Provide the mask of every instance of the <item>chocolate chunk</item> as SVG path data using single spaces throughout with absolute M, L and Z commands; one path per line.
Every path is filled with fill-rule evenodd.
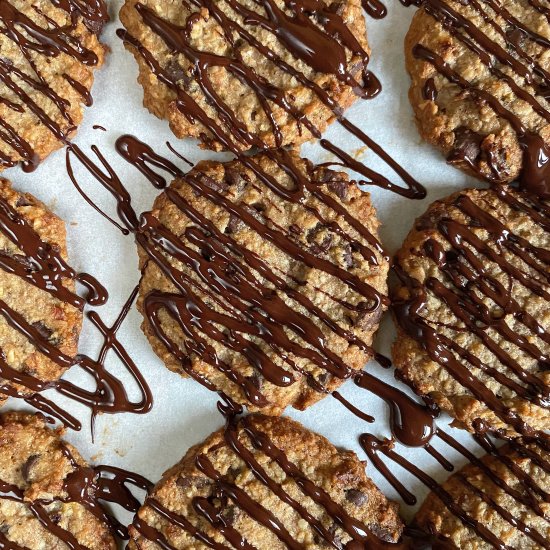
M 232 214 L 230 214 L 229 222 L 228 223 L 224 231 L 227 234 L 232 234 L 236 232 L 243 224 L 243 222 L 236 216 Z
M 17 200 L 15 206 L 17 207 L 21 207 L 32 206 L 33 203 L 24 195 L 21 195 Z
M 378 324 L 382 316 L 382 309 L 378 308 L 371 312 L 366 301 L 360 304 L 365 304 L 365 309 L 360 309 L 355 317 L 353 324 L 363 329 L 368 331 Z
M 322 223 L 318 223 L 314 228 L 310 230 L 307 236 L 307 241 L 311 243 L 310 249 L 311 253 L 317 255 L 321 255 L 325 253 L 330 249 L 332 242 L 332 235 Z
M 335 180 L 328 184 L 328 188 L 339 197 L 341 201 L 346 201 L 348 194 L 349 182 L 342 180 Z
M 165 69 L 169 76 L 172 81 L 177 83 L 182 82 L 184 88 L 188 88 L 192 80 L 185 69 L 180 65 L 176 58 L 172 58 L 167 64 Z
M 32 327 L 39 333 L 42 338 L 49 341 L 53 333 L 54 332 L 41 321 L 37 321 L 37 322 L 32 323 Z
M 394 540 L 392 534 L 392 532 L 384 528 L 377 524 L 369 524 L 369 530 L 379 539 L 386 542 L 393 542 Z
M 346 500 L 347 500 L 357 506 L 361 506 L 365 504 L 368 500 L 368 496 L 367 494 L 355 489 L 350 489 L 345 491 Z
M 455 130 L 455 140 L 451 151 L 447 159 L 449 163 L 465 162 L 474 164 L 481 154 L 481 143 L 484 139 L 482 135 L 476 133 L 465 127 L 460 127 Z
M 206 486 L 210 483 L 207 478 L 197 477 L 181 477 L 176 480 L 176 485 L 181 488 L 185 491 L 193 487 L 197 488 L 201 488 Z
M 41 456 L 38 454 L 34 454 L 29 456 L 25 463 L 21 466 L 21 472 L 23 479 L 27 482 L 31 480 L 31 471 L 33 467 Z

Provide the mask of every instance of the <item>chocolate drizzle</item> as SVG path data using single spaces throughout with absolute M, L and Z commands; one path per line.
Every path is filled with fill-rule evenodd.
M 96 311 L 87 312 L 88 318 L 105 339 L 97 361 L 84 355 L 72 357 L 65 354 L 49 340 L 48 329 L 35 324 L 31 324 L 0 299 L 0 314 L 10 326 L 22 335 L 42 354 L 65 370 L 77 365 L 89 374 L 97 385 L 93 391 L 84 389 L 66 380 L 44 381 L 27 372 L 16 370 L 9 366 L 4 355 L 0 353 L 0 394 L 21 399 L 48 415 L 55 417 L 73 429 L 80 429 L 80 422 L 39 393 L 50 388 L 92 409 L 92 421 L 99 412 L 123 412 L 144 413 L 151 409 L 152 399 L 150 391 L 143 377 L 129 355 L 117 339 L 116 335 L 130 308 L 137 293 L 135 289 L 112 327 L 107 327 Z M 10 274 L 18 276 L 26 282 L 50 294 L 55 298 L 82 311 L 86 304 L 98 306 L 106 303 L 108 295 L 106 289 L 93 277 L 86 273 L 77 273 L 67 264 L 55 247 L 43 241 L 30 225 L 4 198 L 0 196 L 0 231 L 20 249 L 21 253 L 16 255 L 0 254 L 0 269 Z M 141 397 L 136 403 L 130 400 L 121 381 L 107 370 L 104 363 L 110 349 L 114 351 L 138 387 Z M 88 291 L 84 299 L 64 285 L 70 279 L 77 281 Z
M 479 16 L 506 42 L 506 49 L 493 40 L 471 19 L 452 7 L 452 3 L 447 0 L 425 0 L 421 5 L 423 9 L 442 25 L 445 30 L 474 54 L 496 79 L 506 83 L 515 96 L 526 103 L 546 124 L 550 123 L 550 113 L 546 105 L 538 100 L 539 96 L 547 99 L 545 92 L 550 84 L 550 75 L 529 52 L 523 41 L 529 41 L 543 48 L 550 48 L 550 40 L 533 31 L 518 20 L 502 5 L 494 0 L 469 0 L 465 3 L 475 16 Z M 499 118 L 510 124 L 523 151 L 523 168 L 519 178 L 520 187 L 543 198 L 550 198 L 550 146 L 539 133 L 526 125 L 494 95 L 467 80 L 449 65 L 440 55 L 421 44 L 417 44 L 413 49 L 414 56 L 431 64 L 439 74 L 466 92 L 475 99 L 489 106 Z M 486 160 L 491 170 L 490 174 L 483 172 L 476 159 L 477 154 L 448 159 L 464 163 L 479 176 L 493 182 L 501 182 L 507 174 L 503 173 L 495 154 L 489 154 Z M 522 79 L 526 85 L 535 88 L 532 92 L 516 83 L 516 77 Z M 424 98 L 432 101 L 436 99 L 425 89 Z M 506 23 L 507 29 L 498 22 L 495 15 Z M 514 78 L 508 74 L 508 69 L 516 73 Z M 538 1 L 530 4 L 537 10 Z M 406 5 L 412 3 L 401 1 Z
M 320 144 L 334 154 L 340 162 L 367 178 L 358 182 L 376 185 L 413 199 L 423 198 L 426 190 L 373 140 L 343 116 L 341 107 L 329 93 L 256 39 L 249 27 L 259 26 L 271 32 L 288 52 L 316 72 L 334 75 L 343 84 L 352 88 L 357 95 L 364 98 L 373 97 L 380 91 L 379 81 L 367 69 L 368 55 L 347 27 L 336 9 L 321 0 L 300 0 L 287 3 L 284 12 L 271 0 L 262 0 L 259 4 L 266 15 L 252 11 L 236 0 L 230 2 L 231 9 L 246 20 L 244 26 L 231 18 L 216 3 L 209 0 L 192 0 L 187 8 L 206 9 L 222 28 L 230 45 L 234 42 L 233 34 L 251 45 L 257 52 L 314 93 L 333 114 L 340 124 L 372 150 L 403 180 L 405 186 L 394 184 L 382 175 L 352 158 L 344 150 L 324 140 Z M 188 119 L 205 127 L 216 142 L 236 155 L 241 162 L 250 167 L 251 160 L 241 152 L 253 148 L 265 150 L 268 146 L 259 135 L 249 131 L 217 94 L 208 75 L 208 68 L 221 67 L 244 83 L 258 99 L 271 125 L 276 144 L 282 144 L 282 135 L 270 104 L 276 105 L 309 130 L 313 136 L 320 137 L 320 132 L 308 118 L 294 107 L 283 90 L 266 84 L 263 79 L 237 57 L 214 55 L 192 48 L 190 31 L 199 11 L 192 12 L 182 27 L 163 19 L 147 6 L 138 3 L 135 8 L 144 23 L 165 42 L 172 52 L 183 55 L 192 66 L 192 76 L 209 104 L 216 110 L 219 122 L 208 115 L 180 84 L 181 75 L 164 67 L 135 37 L 123 30 L 116 31 L 118 35 L 140 55 L 154 75 L 177 95 L 176 108 Z M 348 51 L 362 60 L 363 82 L 359 82 L 346 66 L 346 55 Z M 381 11 L 377 2 L 371 4 Z
M 99 33 L 104 23 L 108 20 L 107 9 L 103 0 L 94 0 L 88 3 L 81 0 L 50 0 L 52 5 L 69 13 L 72 23 L 66 26 L 58 26 L 53 19 L 45 15 L 38 6 L 33 6 L 38 15 L 46 19 L 46 26 L 41 26 L 7 0 L 0 0 L 0 32 L 11 41 L 24 58 L 34 75 L 23 71 L 6 58 L 0 59 L 0 81 L 16 100 L 0 97 L 0 102 L 10 110 L 19 113 L 29 112 L 61 142 L 65 144 L 77 127 L 71 115 L 68 101 L 59 95 L 49 84 L 47 79 L 40 73 L 36 59 L 36 54 L 52 59 L 62 53 L 72 57 L 87 67 L 92 67 L 98 65 L 98 57 L 94 52 L 86 48 L 73 34 L 80 20 L 94 33 Z M 26 171 L 33 171 L 40 161 L 39 155 L 33 150 L 33 146 L 10 125 L 7 119 L 0 117 L 0 140 L 21 159 L 22 168 Z M 64 73 L 64 78 L 82 97 L 85 104 L 89 106 L 93 101 L 86 86 Z M 42 95 L 45 99 L 53 104 L 53 108 L 42 108 L 24 89 L 29 89 Z M 5 148 L 0 154 L 0 166 L 7 167 L 13 166 L 18 162 Z
M 126 540 L 129 538 L 127 528 L 106 508 L 105 503 L 115 504 L 130 512 L 136 513 L 140 506 L 140 501 L 130 492 L 132 487 L 144 491 L 150 491 L 153 485 L 142 476 L 122 469 L 110 466 L 98 466 L 94 467 L 81 465 L 73 456 L 68 446 L 60 442 L 63 455 L 70 463 L 72 470 L 64 479 L 61 496 L 55 498 L 30 500 L 23 489 L 0 480 L 0 500 L 10 500 L 25 506 L 42 527 L 71 550 L 89 550 L 87 546 L 80 544 L 74 534 L 60 525 L 49 509 L 53 503 L 74 503 L 82 506 L 90 513 L 107 526 L 113 535 Z M 9 539 L 3 531 L 0 535 L 0 548 L 12 550 L 29 550 Z
M 502 220 L 464 194 L 455 199 L 451 206 L 465 216 L 466 222 L 444 217 L 433 222 L 438 234 L 445 242 L 444 247 L 439 240 L 430 239 L 419 253 L 427 256 L 441 271 L 443 278 L 430 277 L 422 283 L 408 275 L 399 263 L 394 267 L 409 297 L 395 300 L 393 305 L 397 323 L 407 336 L 417 341 L 431 359 L 443 368 L 478 400 L 486 405 L 501 420 L 512 427 L 517 433 L 529 436 L 536 435 L 536 431 L 513 410 L 504 405 L 501 399 L 474 374 L 470 367 L 475 367 L 526 401 L 545 409 L 550 408 L 550 389 L 540 377 L 523 369 L 521 365 L 490 332 L 495 331 L 499 338 L 512 345 L 532 360 L 536 360 L 541 373 L 550 363 L 550 358 L 534 337 L 546 344 L 550 344 L 550 335 L 538 321 L 516 301 L 513 294 L 514 284 L 520 284 L 535 295 L 550 300 L 547 267 L 550 262 L 550 251 L 533 245 L 526 238 L 511 231 Z M 466 330 L 475 335 L 484 348 L 494 356 L 504 368 L 504 372 L 490 366 L 443 331 L 450 326 L 440 327 L 423 316 L 430 295 L 442 302 L 458 321 L 456 332 Z M 497 198 L 508 207 L 523 214 L 547 231 L 548 225 L 544 217 L 548 213 L 548 204 L 525 193 L 517 193 L 499 185 L 494 191 Z M 533 339 L 513 329 L 504 318 L 508 315 L 523 325 L 533 336 Z M 480 228 L 485 229 L 496 247 L 491 246 L 475 232 Z M 491 265 L 496 266 L 508 278 L 508 284 L 501 282 L 491 269 Z M 529 270 L 519 267 L 518 263 L 528 266 Z

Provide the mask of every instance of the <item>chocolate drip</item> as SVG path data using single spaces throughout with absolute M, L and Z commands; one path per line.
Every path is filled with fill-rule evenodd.
M 343 116 L 342 109 L 329 93 L 281 58 L 274 51 L 260 43 L 249 30 L 249 26 L 259 26 L 272 32 L 288 52 L 317 72 L 332 74 L 361 97 L 372 97 L 380 91 L 379 81 L 367 70 L 368 56 L 336 10 L 319 0 L 301 0 L 285 4 L 290 14 L 279 9 L 272 0 L 263 0 L 259 3 L 265 11 L 265 16 L 250 10 L 236 0 L 230 0 L 230 7 L 247 22 L 243 25 L 228 17 L 218 5 L 210 0 L 194 0 L 190 3 L 198 9 L 206 9 L 222 28 L 229 43 L 233 43 L 232 33 L 247 42 L 269 61 L 312 91 L 333 114 L 343 127 L 360 139 L 396 173 L 403 179 L 405 186 L 396 185 L 377 172 L 352 159 L 338 147 L 323 141 L 323 146 L 330 150 L 347 166 L 368 178 L 368 182 L 416 200 L 425 196 L 425 189 L 408 174 L 399 164 L 368 136 Z M 271 125 L 277 144 L 281 143 L 282 136 L 270 106 L 270 102 L 284 110 L 316 137 L 320 137 L 320 132 L 302 112 L 296 111 L 282 90 L 265 83 L 262 78 L 237 58 L 209 54 L 192 48 L 189 33 L 198 12 L 191 13 L 185 26 L 181 27 L 161 18 L 148 7 L 138 2 L 136 9 L 145 24 L 163 40 L 171 50 L 184 56 L 193 65 L 193 76 L 208 102 L 217 112 L 220 123 L 211 118 L 179 84 L 179 77 L 160 65 L 151 52 L 126 31 L 120 30 L 116 34 L 138 51 L 150 69 L 160 81 L 177 94 L 176 106 L 187 119 L 202 124 L 219 144 L 236 155 L 244 164 L 253 169 L 251 159 L 241 153 L 243 149 L 258 148 L 264 150 L 267 146 L 258 134 L 251 133 L 217 94 L 208 76 L 208 68 L 214 66 L 221 67 L 247 85 L 260 102 Z M 359 83 L 354 75 L 346 67 L 346 51 L 362 59 L 363 83 Z M 377 6 L 380 14 L 381 9 L 377 0 L 367 5 Z
M 46 508 L 55 503 L 74 503 L 82 506 L 108 527 L 113 535 L 126 540 L 130 537 L 127 528 L 105 507 L 105 503 L 116 504 L 128 511 L 136 513 L 141 504 L 131 491 L 130 486 L 147 492 L 152 489 L 152 483 L 140 475 L 113 466 L 99 466 L 93 467 L 80 465 L 72 455 L 68 447 L 61 443 L 61 452 L 69 460 L 72 470 L 65 478 L 61 492 L 64 496 L 48 499 L 29 500 L 24 491 L 18 487 L 0 480 L 0 499 L 10 500 L 26 506 L 33 516 L 41 523 L 42 527 L 61 541 L 71 550 L 89 550 L 86 546 L 80 544 L 75 536 L 68 530 L 63 528 L 51 517 Z M 27 550 L 29 549 L 10 540 L 3 532 L 0 541 L 0 548 L 14 550 Z
M 20 51 L 36 75 L 32 76 L 18 69 L 7 59 L 0 59 L 0 81 L 17 97 L 19 104 L 1 97 L 0 101 L 11 109 L 21 113 L 27 111 L 33 113 L 43 125 L 47 127 L 56 139 L 65 143 L 76 128 L 69 111 L 67 100 L 59 96 L 40 73 L 33 58 L 37 53 L 47 58 L 57 57 L 61 53 L 71 56 L 86 66 L 95 66 L 99 62 L 96 54 L 87 48 L 72 34 L 81 19 L 92 32 L 99 33 L 103 25 L 108 19 L 106 4 L 101 0 L 86 2 L 79 0 L 50 0 L 53 5 L 69 13 L 73 24 L 66 26 L 59 26 L 36 6 L 35 10 L 47 20 L 48 27 L 41 27 L 7 0 L 1 0 L 0 5 L 0 32 L 13 42 L 16 48 Z M 0 139 L 22 157 L 22 166 L 25 171 L 31 171 L 36 168 L 40 160 L 30 144 L 11 126 L 4 120 L 0 120 Z M 22 81 L 29 87 L 54 103 L 63 123 L 56 122 L 49 112 L 40 107 L 24 89 L 19 85 L 14 77 Z M 91 95 L 85 86 L 65 73 L 62 77 L 81 95 L 86 105 L 92 105 Z M 10 167 L 16 164 L 6 153 L 0 153 L 0 165 Z
M 504 48 L 494 41 L 469 19 L 457 11 L 445 0 L 425 0 L 421 7 L 436 20 L 456 39 L 477 56 L 494 77 L 506 83 L 516 97 L 525 102 L 546 122 L 550 122 L 550 113 L 545 105 L 538 101 L 537 96 L 546 97 L 544 91 L 550 85 L 550 73 L 543 69 L 537 61 L 529 55 L 514 33 L 506 32 L 483 7 L 479 0 L 469 0 L 467 4 L 474 11 L 504 39 L 508 49 Z M 543 198 L 550 198 L 550 147 L 537 132 L 525 126 L 521 119 L 503 105 L 497 97 L 466 80 L 437 54 L 421 44 L 417 44 L 413 49 L 413 54 L 416 58 L 429 62 L 442 76 L 491 108 L 497 116 L 509 123 L 516 135 L 523 152 L 523 169 L 519 179 L 520 187 Z M 550 47 L 550 41 L 541 35 L 531 30 L 511 15 L 505 7 L 493 0 L 487 0 L 483 3 L 488 5 L 492 11 L 525 38 L 545 48 Z M 464 155 L 459 159 L 484 178 L 498 182 L 502 176 L 496 160 L 490 154 L 487 160 L 493 175 L 484 174 L 474 160 Z M 499 68 L 500 65 L 508 67 L 528 85 L 534 87 L 535 91 L 530 92 L 516 83 L 515 79 Z M 425 90 L 425 99 L 436 100 L 428 95 Z M 402 1 L 406 6 L 412 3 Z
M 220 230 L 184 198 L 171 188 L 166 190 L 166 197 L 194 223 L 180 236 L 174 235 L 148 212 L 138 217 L 131 204 L 131 197 L 103 155 L 95 147 L 94 151 L 106 172 L 80 150 L 74 152 L 87 169 L 114 197 L 122 225 L 112 220 L 122 231 L 133 233 L 138 243 L 177 289 L 177 293 L 152 292 L 143 299 L 145 313 L 156 336 L 178 362 L 184 372 L 212 391 L 216 391 L 215 384 L 193 370 L 189 356 L 194 353 L 241 388 L 247 400 L 260 408 L 269 404 L 252 378 L 244 378 L 218 357 L 214 347 L 208 344 L 206 337 L 242 354 L 251 366 L 268 381 L 280 387 L 287 387 L 295 381 L 294 370 L 305 376 L 313 390 L 328 393 L 323 384 L 299 368 L 289 355 L 306 358 L 331 376 L 343 379 L 352 378 L 358 386 L 374 393 L 390 405 L 392 432 L 408 445 L 423 445 L 431 436 L 433 429 L 433 413 L 397 389 L 364 372 L 358 374 L 325 346 L 325 338 L 313 319 L 317 319 L 336 334 L 371 355 L 374 351 L 351 332 L 335 322 L 306 296 L 291 286 L 260 257 Z M 195 193 L 224 208 L 237 220 L 241 220 L 288 255 L 314 268 L 333 274 L 364 297 L 364 310 L 371 313 L 387 302 L 386 298 L 348 272 L 325 260 L 312 255 L 296 244 L 287 233 L 260 222 L 243 207 L 231 201 L 219 191 L 220 187 L 204 173 L 181 175 Z M 286 152 L 270 152 L 270 158 L 278 162 L 293 177 L 295 184 L 291 190 L 282 186 L 268 174 L 259 171 L 263 183 L 285 200 L 299 201 L 307 191 L 340 215 L 379 253 L 383 252 L 376 239 L 330 196 L 321 190 L 312 173 L 305 178 Z M 174 174 L 182 173 L 172 163 L 156 155 L 152 164 L 150 147 L 128 135 L 117 141 L 117 149 L 127 161 L 137 166 L 154 186 L 164 179 L 152 167 Z M 163 331 L 159 317 L 161 309 L 175 321 L 185 338 L 185 350 Z M 247 339 L 247 335 L 265 340 L 286 364 L 284 368 L 276 364 L 257 346 Z M 252 270 L 307 311 L 307 315 L 299 313 L 256 279 Z M 373 262 L 377 259 L 370 248 L 348 236 L 352 245 Z M 166 256 L 182 261 L 196 277 L 191 277 L 171 265 Z M 339 393 L 335 397 L 362 419 L 370 416 L 347 403 Z M 204 302 L 197 291 L 214 301 L 221 311 L 215 311 Z M 293 342 L 282 327 L 295 333 L 306 345 Z M 103 215 L 107 217 L 85 193 L 87 201 Z M 345 236 L 343 228 L 337 225 L 330 228 Z M 74 176 L 69 156 L 68 171 Z M 228 334 L 219 330 L 220 325 L 227 328 Z M 78 181 L 72 179 L 82 194 Z
M 416 498 L 397 478 L 383 460 L 381 454 L 410 473 L 430 489 L 455 516 L 467 527 L 473 530 L 477 535 L 495 548 L 502 550 L 513 550 L 489 529 L 471 516 L 452 495 L 423 470 L 406 459 L 394 450 L 394 445 L 391 441 L 379 439 L 370 434 L 363 434 L 360 439 L 361 444 L 373 464 L 382 474 L 408 504 L 416 504 Z M 496 473 L 493 469 L 467 449 L 446 432 L 438 428 L 435 435 L 447 445 L 460 453 L 472 464 L 479 468 L 483 474 L 515 501 L 525 506 L 542 518 L 547 518 L 540 504 L 547 501 L 550 496 L 539 487 L 534 479 L 519 466 L 515 464 L 485 436 L 480 444 L 508 469 L 519 481 L 521 489 L 517 489 Z M 455 477 L 466 487 L 468 491 L 484 502 L 489 509 L 493 510 L 514 528 L 523 533 L 542 548 L 550 548 L 550 542 L 534 528 L 528 525 L 518 516 L 500 505 L 487 493 L 475 486 L 466 475 L 459 472 Z M 543 458 L 532 450 L 524 447 L 526 443 L 535 443 L 547 453 L 549 447 L 543 435 L 537 439 L 527 438 L 520 443 L 516 440 L 510 443 L 516 451 L 537 463 L 541 463 L 550 466 Z M 410 537 L 417 540 L 424 538 L 422 533 L 410 528 L 407 532 Z M 455 548 L 454 544 L 441 541 L 441 548 Z M 438 543 L 434 541 L 434 548 L 439 548 Z M 539 495 L 540 501 L 533 495 Z M 423 533 L 429 539 L 430 534 Z
M 379 0 L 362 0 L 362 4 L 363 8 L 369 15 L 375 19 L 383 19 L 387 14 L 387 9 L 385 5 Z
M 464 223 L 444 218 L 437 223 L 437 231 L 451 247 L 448 252 L 435 240 L 428 241 L 422 253 L 428 256 L 445 276 L 446 284 L 434 277 L 428 278 L 423 285 L 406 274 L 398 264 L 395 269 L 402 283 L 407 287 L 410 298 L 395 301 L 394 310 L 398 324 L 405 333 L 420 344 L 432 360 L 439 364 L 477 399 L 488 406 L 498 417 L 523 435 L 533 435 L 534 430 L 513 411 L 506 407 L 495 394 L 471 372 L 469 365 L 479 369 L 526 400 L 544 408 L 550 408 L 550 389 L 541 378 L 524 370 L 519 362 L 512 358 L 503 346 L 495 341 L 487 331 L 491 329 L 526 355 L 538 361 L 541 367 L 550 363 L 550 358 L 529 338 L 511 328 L 504 319 L 509 314 L 545 343 L 550 343 L 550 335 L 536 319 L 517 303 L 512 294 L 513 281 L 517 281 L 536 295 L 550 300 L 547 289 L 550 254 L 547 250 L 534 246 L 521 236 L 514 233 L 489 211 L 476 204 L 468 196 L 460 195 L 452 205 L 470 220 Z M 491 367 L 425 319 L 422 315 L 430 293 L 443 303 L 467 330 L 476 336 L 510 373 L 504 373 Z M 538 214 L 537 210 L 546 211 L 547 205 L 526 194 L 512 194 L 502 185 L 494 190 L 503 202 L 529 216 Z M 496 264 L 511 282 L 506 286 L 490 274 L 489 264 Z M 497 247 L 493 248 L 477 236 L 473 229 L 481 227 L 486 230 Z M 508 258 L 509 253 L 530 267 L 534 275 L 515 266 Z M 494 303 L 500 314 L 493 312 L 479 297 L 479 293 Z M 515 381 L 516 376 L 522 384 Z

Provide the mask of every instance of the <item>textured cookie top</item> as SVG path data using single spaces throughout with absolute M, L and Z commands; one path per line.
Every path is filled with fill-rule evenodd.
M 84 483 L 86 473 L 94 475 L 75 449 L 61 440 L 58 432 L 48 429 L 40 418 L 26 414 L 13 413 L 0 416 L 0 545 L 15 550 L 73 549 L 78 550 L 114 550 L 116 545 L 107 525 L 98 515 L 98 510 L 90 504 L 95 498 Z
M 550 426 L 549 398 L 550 388 L 550 287 L 548 277 L 550 258 L 549 204 L 510 189 L 499 187 L 492 190 L 465 190 L 435 203 L 418 220 L 396 256 L 396 270 L 402 283 L 395 291 L 394 311 L 398 327 L 398 336 L 392 350 L 396 366 L 419 394 L 429 396 L 457 419 L 458 424 L 470 430 L 501 431 L 507 435 L 532 434 L 533 430 L 547 430 Z
M 288 404 L 303 409 L 318 400 L 364 366 L 371 355 L 370 344 L 386 302 L 387 262 L 376 239 L 378 222 L 369 197 L 343 174 L 326 170 L 282 151 L 273 155 L 248 158 L 249 168 L 237 161 L 226 163 L 202 162 L 183 178 L 177 179 L 156 201 L 152 212 L 144 215 L 138 237 L 142 275 L 138 305 L 145 318 L 143 327 L 157 354 L 170 369 L 191 377 L 253 410 L 279 415 Z
M 422 137 L 442 149 L 449 162 L 477 176 L 493 182 L 509 182 L 519 178 L 523 185 L 541 194 L 550 195 L 549 163 L 542 169 L 537 166 L 542 158 L 550 156 L 550 20 L 538 3 L 528 0 L 426 0 L 414 17 L 406 39 L 407 68 L 412 80 L 410 97 Z
M 99 42 L 97 35 L 108 18 L 103 0 L 88 2 L 81 0 L 1 0 L 0 10 L 0 170 L 21 162 L 25 170 L 31 170 L 51 152 L 63 146 L 67 139 L 73 136 L 82 119 L 83 109 L 82 104 L 91 104 L 90 90 L 93 79 L 93 70 L 102 65 L 105 49 Z
M 65 262 L 67 258 L 65 224 L 30 194 L 21 194 L 15 191 L 7 180 L 0 180 L 0 342 L 1 356 L 0 360 L 1 396 L 19 394 L 26 395 L 42 389 L 46 382 L 58 379 L 71 364 L 71 358 L 75 356 L 82 320 L 83 300 L 75 294 L 74 272 Z
M 285 418 L 274 418 L 254 415 L 230 423 L 226 429 L 215 433 L 203 443 L 191 448 L 181 462 L 166 472 L 139 511 L 130 529 L 131 539 L 129 546 L 132 550 L 150 550 L 162 548 L 188 549 L 205 545 L 215 548 L 255 548 L 259 550 L 293 548 L 365 548 L 379 540 L 394 542 L 399 539 L 402 528 L 396 504 L 389 502 L 365 474 L 364 466 L 353 452 L 337 450 L 327 439 L 308 431 L 298 423 Z M 164 547 L 151 541 L 169 543 Z
M 548 440 L 545 445 L 519 439 L 498 450 L 493 448 L 491 453 L 469 465 L 450 477 L 438 490 L 439 496 L 431 492 L 415 517 L 415 523 L 427 532 L 449 539 L 444 548 L 490 550 L 494 548 L 530 550 L 538 550 L 550 548 L 550 523 L 548 519 L 548 499 L 550 495 L 550 469 Z M 442 500 L 453 502 L 453 512 Z
M 144 89 L 144 104 L 155 116 L 168 119 L 173 132 L 179 137 L 192 136 L 200 139 L 208 147 L 218 149 L 244 150 L 302 143 L 324 130 L 335 115 L 325 104 L 345 108 L 370 85 L 362 82 L 369 52 L 360 0 L 300 0 L 293 2 L 278 0 L 201 0 L 197 2 L 182 2 L 178 0 L 127 0 L 119 16 L 128 32 L 120 34 L 138 62 L 140 71 L 139 81 Z

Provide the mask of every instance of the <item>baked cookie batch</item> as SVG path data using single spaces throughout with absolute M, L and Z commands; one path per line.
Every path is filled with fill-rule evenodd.
M 421 137 L 440 148 L 448 162 L 480 179 L 480 189 L 463 189 L 427 207 L 392 260 L 379 239 L 377 215 L 368 195 L 344 172 L 316 165 L 299 155 L 300 144 L 317 137 L 358 98 L 376 95 L 380 88 L 367 67 L 370 53 L 361 3 L 357 0 L 126 0 L 120 12 L 120 37 L 137 62 L 147 110 L 168 122 L 177 138 L 196 137 L 203 148 L 230 151 L 237 157 L 229 162 L 203 161 L 174 179 L 140 218 L 136 238 L 141 274 L 137 306 L 143 317 L 142 329 L 156 354 L 169 369 L 221 395 L 227 425 L 193 448 L 151 488 L 129 528 L 129 548 L 136 550 L 228 549 L 409 548 L 397 504 L 388 501 L 368 477 L 358 457 L 281 415 L 288 406 L 304 410 L 355 376 L 374 355 L 373 339 L 384 311 L 391 310 L 398 330 L 391 355 L 400 378 L 423 398 L 453 416 L 455 426 L 468 430 L 487 451 L 432 490 L 412 522 L 439 548 L 550 549 L 550 439 L 550 5 L 541 0 L 422 0 L 405 39 L 405 60 L 412 82 L 409 95 Z M 101 66 L 107 48 L 99 42 L 108 7 L 100 0 L 0 0 L 0 167 L 33 170 L 49 153 L 69 143 L 90 100 L 93 71 Z M 15 191 L 7 180 L 0 180 L 0 396 L 27 398 L 58 380 L 76 357 L 84 303 L 75 292 L 75 273 L 67 266 L 65 224 L 32 196 Z M 0 548 L 20 550 L 115 549 L 112 518 L 101 511 L 98 475 L 40 416 L 8 412 L 0 417 Z M 489 435 L 509 440 L 497 447 Z M 390 265 L 396 277 L 388 290 Z

